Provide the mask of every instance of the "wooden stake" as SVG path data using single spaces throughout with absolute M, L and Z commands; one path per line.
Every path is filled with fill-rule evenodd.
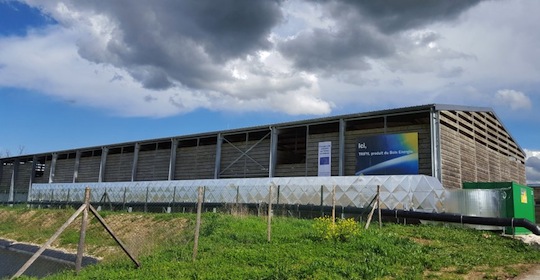
M 89 202 L 90 192 L 89 188 L 86 188 L 85 193 L 85 202 L 55 233 L 17 272 L 11 279 L 19 278 L 31 265 L 59 236 L 84 210 L 86 217 L 83 217 L 83 225 L 81 225 L 81 236 L 79 242 L 78 253 L 77 251 L 76 268 L 79 261 L 82 265 L 82 259 L 86 227 L 84 224 L 87 219 L 88 214 L 87 211 L 90 210 L 96 218 L 128 256 L 135 263 L 136 267 L 140 267 L 140 263 L 135 258 L 128 250 L 124 244 L 118 239 L 112 230 L 105 222 L 94 207 Z
M 30 259 L 19 269 L 11 279 L 13 279 L 17 278 L 23 274 L 30 266 L 45 250 L 47 248 L 56 240 L 59 236 L 77 217 L 86 207 L 84 203 L 55 233 Z
M 203 187 L 199 187 L 198 190 L 197 214 L 195 230 L 194 243 L 192 261 L 196 261 L 197 254 L 198 250 L 198 243 L 200 230 L 201 222 L 202 205 L 203 195 Z

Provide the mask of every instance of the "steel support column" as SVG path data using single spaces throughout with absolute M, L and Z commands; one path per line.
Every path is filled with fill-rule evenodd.
M 217 138 L 216 148 L 215 161 L 214 175 L 214 179 L 219 179 L 221 170 L 220 171 L 221 161 L 221 154 L 223 139 L 223 135 L 220 133 L 218 133 Z
M 57 153 L 53 153 L 52 156 L 50 171 L 49 176 L 49 183 L 53 183 L 54 181 L 56 165 L 58 157 L 58 155 Z
M 171 148 L 169 165 L 168 180 L 173 180 L 175 179 L 176 161 L 176 156 L 178 145 L 178 140 L 173 138 L 172 140 L 171 138 Z
M 345 138 L 346 122 L 344 119 L 340 119 L 339 122 L 339 141 L 338 139 L 339 151 L 338 176 L 345 176 Z
M 20 163 L 20 161 L 21 160 L 17 159 L 13 162 L 13 166 L 12 170 L 10 187 L 9 194 L 8 202 L 12 203 L 14 200 L 14 194 L 15 186 L 18 175 L 18 171 Z
M 270 146 L 269 167 L 269 177 L 275 177 L 275 171 L 277 159 L 277 154 L 278 136 L 279 130 L 275 127 L 270 127 L 271 132 L 270 141 Z
M 308 153 L 308 148 L 310 143 L 309 138 L 309 134 L 310 126 L 308 125 L 306 125 L 305 146 L 305 168 L 304 176 L 308 177 L 308 164 L 309 160 Z
M 140 147 L 140 143 L 135 143 L 134 152 L 133 162 L 132 166 L 131 179 L 132 182 L 136 180 L 137 169 L 138 167 L 138 162 Z
M 3 169 L 4 163 L 1 159 L 0 162 L 0 184 L 3 176 Z
M 30 174 L 28 189 L 28 197 L 30 193 L 31 192 L 33 181 L 35 177 L 36 173 L 37 161 L 37 156 L 34 155 L 32 158 L 32 164 Z M 28 198 L 27 196 L 27 200 L 28 202 Z
M 82 151 L 78 150 L 76 152 L 75 164 L 74 166 L 73 181 L 71 182 L 76 183 L 78 180 L 78 174 L 80 163 L 81 156 L 81 152 Z
M 432 107 L 430 113 L 430 130 L 431 154 L 432 176 L 436 178 L 442 183 L 441 160 L 440 134 L 440 128 L 439 111 L 436 110 L 436 108 Z
M 99 169 L 98 182 L 103 182 L 104 180 L 106 168 L 107 157 L 109 149 L 108 147 L 102 147 L 102 151 L 100 165 Z

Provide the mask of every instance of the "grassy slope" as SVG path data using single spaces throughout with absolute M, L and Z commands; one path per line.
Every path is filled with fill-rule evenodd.
M 276 217 L 273 222 L 272 243 L 266 242 L 266 220 L 256 217 L 238 217 L 208 213 L 204 216 L 197 262 L 192 263 L 193 215 L 171 214 L 133 214 L 107 213 L 106 218 L 125 240 L 135 232 L 137 237 L 128 242 L 128 247 L 139 250 L 138 257 L 142 264 L 142 268 L 134 269 L 128 259 L 118 254 L 105 254 L 106 261 L 100 265 L 86 268 L 79 274 L 80 279 L 379 279 L 467 278 L 465 277 L 500 279 L 515 276 L 521 267 L 515 264 L 540 263 L 540 252 L 519 242 L 486 232 L 438 226 L 408 226 L 387 224 L 380 229 L 373 225 L 369 230 L 363 230 L 359 237 L 347 243 L 321 241 L 315 234 L 312 221 Z M 37 240 L 42 243 L 49 237 L 45 234 L 38 238 L 38 232 L 31 240 L 25 233 L 18 237 L 12 232 L 19 232 L 20 225 L 13 222 L 22 216 L 47 217 L 54 216 L 51 220 L 63 218 L 59 213 L 64 212 L 65 219 L 56 223 L 61 225 L 72 212 L 55 210 L 40 211 L 12 210 L 0 209 L 0 236 L 25 241 Z M 97 254 L 110 251 L 99 249 L 112 246 L 106 235 L 99 235 L 99 228 L 92 228 L 87 236 L 98 235 L 89 239 L 89 251 Z M 75 247 L 76 238 L 70 237 L 58 243 L 65 247 Z M 73 272 L 65 272 L 50 279 L 74 279 Z M 50 230 L 40 230 L 51 235 L 55 230 L 52 226 Z M 27 224 L 24 228 L 33 228 Z M 5 226 L 8 221 L 12 226 Z M 76 231 L 76 226 L 69 230 Z

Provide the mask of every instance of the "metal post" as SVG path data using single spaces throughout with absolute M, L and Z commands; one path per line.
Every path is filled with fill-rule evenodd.
M 270 143 L 270 147 L 269 168 L 269 177 L 271 178 L 275 176 L 275 171 L 277 160 L 277 155 L 278 135 L 278 129 L 274 127 L 270 127 L 271 132 Z
M 71 182 L 76 183 L 78 180 L 78 173 L 80 165 L 81 152 L 82 151 L 78 150 L 76 152 L 75 164 L 74 166 L 73 181 Z
M 379 228 L 383 227 L 382 226 L 382 218 L 381 214 L 380 197 L 380 185 L 377 185 L 377 202 L 378 214 L 379 224 Z
M 10 204 L 14 202 L 14 195 L 16 182 L 18 175 L 18 169 L 20 164 L 20 160 L 18 159 L 17 159 L 13 162 L 13 166 L 12 170 L 10 187 L 9 192 L 9 196 L 8 200 Z
M 50 169 L 49 178 L 48 182 L 49 184 L 54 182 L 55 172 L 58 156 L 58 154 L 57 153 L 53 153 L 52 156 L 51 165 Z
M 173 191 L 173 195 L 171 208 L 172 207 L 176 206 L 175 205 L 176 199 L 175 201 L 176 195 L 176 190 L 177 186 L 174 186 Z
M 217 136 L 216 151 L 215 160 L 214 175 L 214 179 L 219 179 L 221 170 L 221 154 L 223 139 L 223 135 L 220 133 L 219 132 Z
M 270 242 L 271 242 L 271 229 L 272 211 L 272 190 L 273 186 L 272 183 L 269 187 L 268 209 L 267 218 L 267 241 Z
M 123 210 L 125 210 L 126 200 L 127 187 L 124 187 L 123 198 Z
M 334 184 L 332 192 L 332 221 L 334 225 L 335 223 L 336 215 L 336 211 L 335 207 L 336 205 L 336 199 L 335 195 L 336 191 L 336 187 Z
M 308 169 L 309 157 L 308 148 L 310 144 L 309 133 L 310 129 L 310 125 L 306 125 L 305 146 L 306 146 L 305 151 L 305 157 L 304 172 L 304 176 L 308 177 Z
M 140 143 L 136 143 L 134 148 L 134 152 L 131 176 L 131 182 L 136 181 L 136 177 L 138 166 L 138 162 L 140 147 Z
M 149 187 L 147 186 L 146 190 L 146 194 L 144 207 L 144 211 L 146 214 L 147 210 L 148 199 L 149 193 Z
M 346 122 L 344 119 L 340 119 L 339 122 L 339 166 L 338 175 L 341 176 L 345 176 L 345 138 Z
M 324 204 L 324 185 L 321 185 L 320 190 L 320 212 L 321 212 L 320 216 L 323 217 L 324 215 L 323 202 Z
M 176 139 L 172 139 L 171 142 L 171 149 L 170 156 L 169 167 L 168 180 L 174 180 L 175 176 L 176 162 L 176 155 L 178 144 L 178 140 Z
M 26 202 L 30 201 L 30 193 L 31 195 L 33 181 L 35 177 L 36 173 L 37 160 L 37 156 L 33 156 L 32 159 L 32 163 L 30 177 L 29 181 L 27 197 Z M 1 169 L 0 171 L 1 173 Z M 1 178 L 1 174 L 0 176 Z
M 108 151 L 109 151 L 108 147 L 102 147 L 102 151 L 100 165 L 99 169 L 98 182 L 104 182 L 105 175 L 106 171 L 106 166 Z
M 430 134 L 431 154 L 432 172 L 432 176 L 436 178 L 442 182 L 441 164 L 440 135 L 440 117 L 439 113 L 436 108 L 432 107 L 430 113 Z

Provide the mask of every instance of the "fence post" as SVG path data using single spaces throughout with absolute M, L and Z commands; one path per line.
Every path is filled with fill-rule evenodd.
M 377 202 L 378 214 L 379 224 L 379 228 L 383 227 L 382 226 L 382 222 L 380 202 L 380 185 L 377 185 Z
M 66 201 L 66 210 L 68 208 L 70 196 L 70 189 L 68 189 L 68 191 Z
M 146 194 L 144 207 L 144 211 L 146 214 L 147 210 L 148 199 L 149 193 L 149 187 L 147 186 L 146 190 Z
M 320 212 L 321 212 L 320 216 L 323 217 L 324 215 L 324 210 L 323 206 L 324 200 L 324 185 L 321 185 L 320 190 Z
M 126 208 L 125 209 L 126 205 L 126 199 L 127 187 L 124 187 L 123 198 L 122 207 L 124 211 Z
M 269 187 L 268 209 L 267 220 L 267 241 L 270 242 L 271 242 L 271 229 L 272 211 L 272 190 L 273 186 L 272 183 Z
M 13 279 L 17 278 L 23 274 L 30 266 L 45 250 L 47 248 L 56 240 L 59 236 L 76 218 L 86 207 L 86 205 L 81 205 L 81 207 L 64 223 L 46 243 L 36 252 L 32 256 L 15 274 L 11 279 Z
M 197 214 L 195 230 L 194 243 L 192 261 L 196 261 L 197 254 L 198 248 L 198 243 L 200 230 L 201 220 L 202 205 L 203 195 L 203 187 L 198 187 L 198 191 Z
M 171 207 L 171 212 L 175 211 L 174 210 L 174 208 L 176 201 L 176 192 L 177 186 L 174 186 L 173 193 L 172 206 L 171 204 L 172 209 Z
M 335 194 L 336 190 L 336 186 L 334 184 L 332 192 L 332 223 L 335 224 L 336 212 L 335 205 L 336 207 L 336 199 Z

